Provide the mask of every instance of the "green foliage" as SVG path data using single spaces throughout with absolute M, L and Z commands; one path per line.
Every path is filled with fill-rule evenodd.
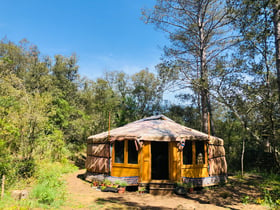
M 199 130 L 201 126 L 200 123 L 200 117 L 198 109 L 191 106 L 185 106 L 172 104 L 164 107 L 164 114 L 168 117 L 169 117 L 176 122 L 191 128 Z
M 106 179 L 103 181 L 103 183 L 106 187 L 107 186 L 112 184 L 110 180 Z
M 251 196 L 245 196 L 241 198 L 243 204 L 247 204 L 250 203 L 251 198 L 249 197 Z
M 279 209 L 280 207 L 279 196 L 280 198 L 280 175 L 278 174 L 265 172 L 259 173 L 255 171 L 252 171 L 248 173 L 243 174 L 245 175 L 241 177 L 241 173 L 238 173 L 236 177 L 237 179 L 236 185 L 241 185 L 245 182 L 245 184 L 258 189 L 261 194 L 260 196 L 256 198 L 256 196 L 254 199 L 254 195 L 249 196 L 245 194 L 241 197 L 241 201 L 245 204 L 252 203 L 260 204 L 263 205 L 268 206 L 272 209 Z
M 11 62 L 7 62 L 1 63 L 3 69 L 0 73 L 0 143 L 1 150 L 0 155 L 1 162 L 0 169 L 1 175 L 5 174 L 7 178 L 7 182 L 11 184 L 18 181 L 18 179 L 31 177 L 34 173 L 37 161 L 41 159 L 61 160 L 67 156 L 64 137 L 62 131 L 58 130 L 51 121 L 50 114 L 52 97 L 51 93 L 45 92 L 48 90 L 44 85 L 47 80 L 40 81 L 40 78 L 35 77 L 39 75 L 49 77 L 45 66 L 38 69 L 37 63 L 47 61 L 38 61 L 38 57 L 34 56 L 37 53 L 35 48 L 32 55 L 26 51 L 24 47 L 18 47 L 11 43 L 7 44 L 1 43 L 0 50 L 3 54 L 0 55 L 10 57 Z M 14 65 L 17 65 L 17 71 L 13 71 Z M 33 70 L 38 72 L 32 75 Z M 6 71 L 4 70 L 9 67 L 11 68 Z M 33 80 L 37 84 L 32 84 Z M 22 55 L 18 55 L 19 51 Z M 47 65 L 46 63 L 41 65 Z
M 35 175 L 36 179 L 35 186 L 33 179 L 32 186 L 32 190 L 29 195 L 27 199 L 16 201 L 7 193 L 4 194 L 4 199 L 0 201 L 0 209 L 38 209 L 36 208 L 43 209 L 56 209 L 60 207 L 60 206 L 64 204 L 66 198 L 65 185 L 64 181 L 62 181 L 61 176 L 66 173 L 72 172 L 78 169 L 71 164 L 67 163 L 61 163 L 55 162 L 52 163 L 50 162 L 43 161 L 37 164 Z M 26 189 L 26 182 L 21 186 L 17 186 L 17 189 Z M 28 187 L 30 188 L 30 184 Z
M 48 205 L 51 207 L 56 207 L 56 208 L 62 205 L 65 200 L 66 196 L 65 188 L 65 184 L 61 179 L 61 175 L 65 173 L 68 173 L 74 170 L 76 170 L 76 168 L 69 164 L 53 163 L 47 163 L 41 162 L 41 164 L 36 174 L 36 175 L 38 182 L 34 187 L 31 194 L 32 197 L 38 200 L 39 203 Z
M 18 160 L 16 161 L 18 162 L 14 163 L 16 168 L 16 176 L 24 178 L 28 178 L 32 177 L 35 171 L 36 164 L 34 159 L 24 159 L 22 160 Z
M 212 116 L 212 99 L 210 95 L 217 80 L 222 77 L 215 66 L 215 61 L 224 56 L 226 50 L 230 49 L 235 37 L 230 34 L 229 23 L 227 19 L 227 12 L 224 0 L 213 0 L 199 1 L 191 0 L 187 1 L 169 0 L 157 0 L 153 9 L 147 10 L 143 10 L 142 14 L 147 23 L 153 24 L 168 35 L 170 44 L 164 47 L 164 56 L 161 63 L 157 65 L 157 69 L 164 85 L 172 90 L 180 89 L 189 92 L 196 98 L 195 102 L 201 117 L 201 124 L 200 128 L 203 132 L 207 132 L 208 128 L 208 113 L 210 113 L 210 120 L 213 121 Z M 211 132 L 214 133 L 213 124 L 211 122 Z
M 215 64 L 223 78 L 217 84 L 215 88 L 219 97 L 217 97 L 218 101 L 228 108 L 235 119 L 239 121 L 239 128 L 240 134 L 235 135 L 234 132 L 229 132 L 236 137 L 229 139 L 230 144 L 234 143 L 236 148 L 241 148 L 241 141 L 245 140 L 245 153 L 244 162 L 245 168 L 258 168 L 269 171 L 272 169 L 279 172 L 280 166 L 278 152 L 280 147 L 279 140 L 279 104 L 277 88 L 277 73 L 275 59 L 277 48 L 274 41 L 275 37 L 274 18 L 276 1 L 262 1 L 239 0 L 235 1 L 227 1 L 228 15 L 232 20 L 232 26 L 236 31 L 240 41 L 235 45 L 236 49 L 233 55 L 224 58 Z M 236 123 L 231 121 L 232 128 L 236 127 Z M 237 153 L 241 154 L 241 149 L 235 149 Z M 234 159 L 239 160 L 237 154 Z M 228 153 L 231 154 L 230 147 Z M 237 138 L 239 138 L 239 146 Z
M 264 177 L 264 180 L 260 186 L 263 192 L 263 198 L 262 203 L 274 208 L 279 208 L 280 206 L 279 197 L 280 199 L 280 176 L 279 174 L 269 173 L 265 173 L 261 175 Z
M 119 185 L 122 187 L 125 187 L 129 184 L 125 181 L 121 181 Z
M 77 95 L 77 88 L 78 86 L 77 81 L 79 77 L 78 72 L 77 59 L 75 53 L 68 58 L 61 55 L 56 55 L 55 58 L 55 62 L 53 66 L 52 67 L 52 81 L 57 91 L 61 93 L 63 98 L 72 104 L 75 104 L 75 100 Z
M 264 2 L 239 0 L 227 2 L 233 4 L 234 23 L 242 40 L 236 46 L 234 55 L 224 55 L 223 53 L 216 57 L 230 42 L 222 46 L 215 41 L 224 39 L 219 37 L 223 32 L 212 31 L 206 26 L 205 30 L 209 30 L 209 40 L 205 40 L 206 60 L 202 61 L 198 60 L 200 51 L 195 47 L 201 45 L 185 40 L 195 40 L 194 34 L 172 28 L 163 27 L 171 32 L 170 38 L 172 46 L 166 49 L 166 60 L 157 66 L 160 74 L 160 78 L 146 69 L 129 76 L 123 72 L 108 72 L 102 77 L 95 80 L 81 79 L 78 73 L 77 58 L 74 54 L 69 57 L 57 55 L 53 58 L 42 57 L 37 47 L 24 40 L 18 45 L 5 40 L 0 43 L 0 175 L 6 174 L 8 186 L 36 175 L 38 182 L 32 194 L 40 203 L 55 206 L 65 197 L 57 192 L 64 187 L 59 177 L 49 164 L 43 164 L 47 171 L 36 172 L 36 168 L 41 166 L 42 161 L 55 161 L 66 163 L 68 158 L 85 149 L 87 136 L 108 130 L 110 117 L 110 127 L 114 128 L 146 116 L 157 114 L 163 110 L 167 116 L 180 123 L 192 128 L 201 129 L 202 109 L 201 94 L 206 92 L 207 105 L 215 126 L 215 135 L 224 139 L 229 172 L 239 169 L 242 140 L 245 140 L 245 152 L 244 163 L 245 169 L 267 170 L 276 169 L 280 148 L 279 139 L 280 135 L 279 124 L 279 104 L 276 91 L 277 87 L 273 44 L 272 39 L 271 5 Z M 179 4 L 179 1 L 157 1 L 162 5 L 157 5 L 151 15 L 153 23 L 159 23 L 159 27 L 169 25 L 159 19 L 169 17 L 171 21 L 178 21 L 196 32 L 198 23 L 190 24 L 191 19 L 182 19 L 186 22 L 181 22 L 181 17 L 187 17 L 180 8 L 191 9 L 191 5 Z M 192 94 L 180 94 L 181 100 L 190 102 L 188 106 L 172 104 L 161 106 L 163 90 L 171 83 L 178 88 L 190 87 Z M 263 186 L 263 202 L 273 205 L 279 203 L 279 189 Z M 210 22 L 221 16 L 221 30 L 226 24 L 221 14 L 225 11 L 211 5 L 206 12 Z M 179 6 L 169 10 L 160 10 L 171 4 Z M 207 54 L 207 43 L 214 55 Z M 251 202 L 251 198 L 243 197 L 244 203 Z M 212 18 L 212 12 L 219 12 L 219 15 Z M 31 207 L 35 203 L 24 204 Z M 167 17 L 159 15 L 166 13 Z
M 0 177 L 2 180 L 2 176 L 5 175 L 9 174 L 12 175 L 14 173 L 13 168 L 12 156 L 9 153 L 6 149 L 5 142 L 2 140 L 0 140 Z M 11 184 L 12 180 L 11 177 L 7 177 L 8 183 L 9 184 Z
M 145 192 L 146 191 L 146 187 L 139 187 L 138 190 L 138 192 Z
M 135 111 L 138 117 L 141 118 L 152 115 L 155 111 L 159 110 L 160 102 L 162 98 L 162 90 L 160 84 L 160 79 L 155 77 L 154 73 L 150 73 L 147 69 L 139 72 L 131 76 L 133 88 L 132 89 L 132 97 L 136 103 Z
M 81 80 L 78 73 L 77 58 L 74 54 L 69 57 L 56 55 L 53 60 L 49 57 L 42 57 L 37 47 L 22 39 L 19 46 L 4 39 L 0 44 L 0 144 L 1 149 L 0 156 L 1 162 L 0 173 L 6 175 L 8 180 L 16 180 L 33 176 L 36 167 L 41 160 L 45 160 L 65 162 L 69 156 L 73 156 L 78 152 L 85 149 L 86 145 L 85 139 L 90 135 L 107 130 L 109 125 L 109 112 L 111 119 L 111 128 L 119 126 L 153 113 L 155 107 L 159 106 L 162 91 L 158 91 L 159 81 L 154 74 L 144 70 L 131 77 L 121 72 L 109 73 L 103 78 L 99 78 L 95 81 L 85 79 Z

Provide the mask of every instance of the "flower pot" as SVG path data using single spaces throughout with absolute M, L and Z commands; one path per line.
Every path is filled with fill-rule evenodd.
M 192 186 L 190 189 L 189 187 L 189 193 L 193 193 L 194 189 Z
M 125 187 L 122 187 L 118 188 L 118 193 L 124 193 L 126 188 Z
M 95 187 L 99 186 L 99 183 L 98 182 L 94 182 L 91 184 Z

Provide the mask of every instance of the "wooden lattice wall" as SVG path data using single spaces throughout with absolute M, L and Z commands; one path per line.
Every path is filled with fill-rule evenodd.
M 111 159 L 110 154 L 110 144 L 108 143 L 88 143 L 87 148 L 87 157 L 85 165 L 87 170 L 88 171 L 94 173 L 109 173 L 110 171 L 110 164 Z

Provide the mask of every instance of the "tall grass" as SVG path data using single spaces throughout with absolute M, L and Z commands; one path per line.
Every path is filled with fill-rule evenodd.
M 65 184 L 63 180 L 61 179 L 61 175 L 72 171 L 75 169 L 72 165 L 68 164 L 56 163 L 42 163 L 36 175 L 38 181 L 37 182 L 32 191 L 31 196 L 36 199 L 41 204 L 49 205 L 51 207 L 58 207 L 64 203 L 66 196 Z
M 5 195 L 5 199 L 0 202 L 0 209 L 28 209 L 33 208 L 54 209 L 59 207 L 64 204 L 66 197 L 66 192 L 65 183 L 62 179 L 62 175 L 73 171 L 77 169 L 76 167 L 68 163 L 60 163 L 40 162 L 36 168 L 35 177 L 35 182 L 33 186 L 28 199 L 19 201 L 14 201 L 9 195 Z

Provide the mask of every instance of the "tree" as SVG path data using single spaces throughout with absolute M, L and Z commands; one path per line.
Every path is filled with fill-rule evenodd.
M 8 75 L 12 73 L 16 75 L 18 77 L 22 79 L 23 79 L 26 73 L 26 68 L 28 61 L 26 54 L 23 50 L 15 44 L 7 40 L 1 40 L 0 45 L 0 56 L 1 60 L 0 67 L 0 72 L 6 74 L 4 75 Z
M 33 175 L 38 160 L 45 159 L 59 161 L 65 158 L 67 153 L 66 142 L 70 145 L 80 143 L 79 145 L 83 145 L 80 140 L 84 140 L 86 137 L 80 135 L 83 130 L 82 117 L 83 113 L 74 106 L 78 105 L 71 100 L 72 106 L 58 92 L 53 84 L 57 84 L 54 77 L 50 75 L 52 64 L 49 58 L 41 58 L 40 53 L 36 46 L 30 45 L 25 39 L 18 45 L 5 40 L 0 43 L 0 148 L 6 152 L 0 153 L 0 160 L 7 159 L 6 164 L 0 164 L 0 174 L 5 173 L 9 182 L 15 181 L 20 177 L 26 178 Z M 67 88 L 69 96 L 76 95 L 76 88 Z M 71 81 L 71 75 L 67 76 L 69 86 L 71 87 L 70 81 L 74 83 L 74 79 Z M 71 62 L 68 62 L 69 67 L 71 70 Z
M 41 93 L 50 91 L 51 83 L 50 70 L 51 62 L 49 56 L 42 59 L 40 57 L 40 53 L 36 45 L 32 45 L 25 39 L 23 39 L 18 46 L 12 42 L 3 40 L 0 44 L 0 54 L 1 58 L 0 65 L 0 72 L 4 73 L 5 75 L 14 74 L 19 78 L 24 81 L 24 85 L 28 92 L 37 92 Z
M 278 99 L 280 104 L 280 2 L 277 0 L 272 0 L 273 16 L 274 29 L 275 47 L 276 51 L 275 55 L 276 59 L 277 80 L 278 88 Z
M 146 116 L 152 115 L 157 111 L 159 112 L 160 108 L 160 104 L 162 97 L 163 92 L 160 86 L 160 80 L 152 73 L 151 73 L 146 69 L 145 69 L 131 76 L 132 84 L 132 89 L 131 96 L 136 103 L 136 114 L 138 118 L 142 118 Z
M 279 138 L 279 112 L 279 101 L 277 101 L 277 94 L 279 97 L 279 91 L 277 91 L 278 75 L 277 58 L 275 66 L 275 56 L 278 57 L 277 46 L 275 47 L 276 36 L 275 19 L 275 2 L 270 0 L 262 1 L 251 1 L 240 0 L 236 1 L 228 1 L 229 10 L 231 11 L 231 17 L 236 30 L 240 32 L 239 52 L 233 60 L 230 72 L 230 74 L 224 75 L 224 82 L 221 82 L 217 91 L 224 104 L 228 106 L 242 123 L 247 132 L 255 138 L 255 144 L 266 146 L 263 148 L 272 148 L 274 159 L 278 163 L 278 167 L 280 166 L 278 150 L 279 146 L 278 138 Z
M 162 91 L 160 79 L 154 74 L 150 72 L 147 68 L 139 72 L 134 74 L 130 76 L 122 72 L 110 72 L 105 75 L 105 79 L 108 83 L 108 84 L 114 92 L 114 95 L 119 99 L 119 104 L 117 110 L 115 110 L 116 118 L 118 126 L 123 125 L 134 120 L 135 120 L 161 112 L 160 111 L 160 105 L 162 98 L 163 91 Z
M 79 78 L 77 62 L 77 58 L 75 54 L 73 54 L 68 58 L 60 55 L 56 55 L 55 58 L 55 62 L 51 69 L 52 76 L 53 76 L 52 80 L 54 85 L 57 89 L 67 101 L 71 102 L 71 104 L 75 104 L 76 95 L 78 86 L 77 82 Z
M 164 115 L 165 115 L 178 123 L 194 129 L 199 129 L 200 127 L 199 111 L 195 108 L 191 106 L 184 106 L 173 104 L 170 105 L 165 107 L 164 108 Z
M 122 126 L 137 119 L 137 104 L 133 97 L 132 92 L 133 88 L 131 78 L 130 76 L 123 72 L 113 71 L 115 72 L 107 72 L 105 76 L 105 80 L 109 83 L 108 84 L 119 98 L 120 103 L 118 105 L 117 109 L 114 114 L 116 124 L 114 125 L 118 127 Z
M 210 114 L 212 123 L 212 115 L 210 97 L 211 83 L 215 74 L 215 68 L 213 64 L 216 58 L 222 55 L 232 45 L 231 41 L 233 37 L 228 35 L 228 21 L 226 17 L 227 13 L 224 1 L 220 0 L 158 0 L 153 11 L 142 11 L 147 23 L 151 23 L 161 30 L 169 34 L 169 39 L 171 43 L 171 47 L 165 47 L 165 61 L 158 66 L 160 74 L 167 81 L 180 81 L 174 85 L 183 89 L 191 88 L 193 92 L 198 94 L 198 106 L 201 112 L 202 131 L 207 132 L 208 112 Z M 212 124 L 212 133 L 214 133 L 213 124 Z

